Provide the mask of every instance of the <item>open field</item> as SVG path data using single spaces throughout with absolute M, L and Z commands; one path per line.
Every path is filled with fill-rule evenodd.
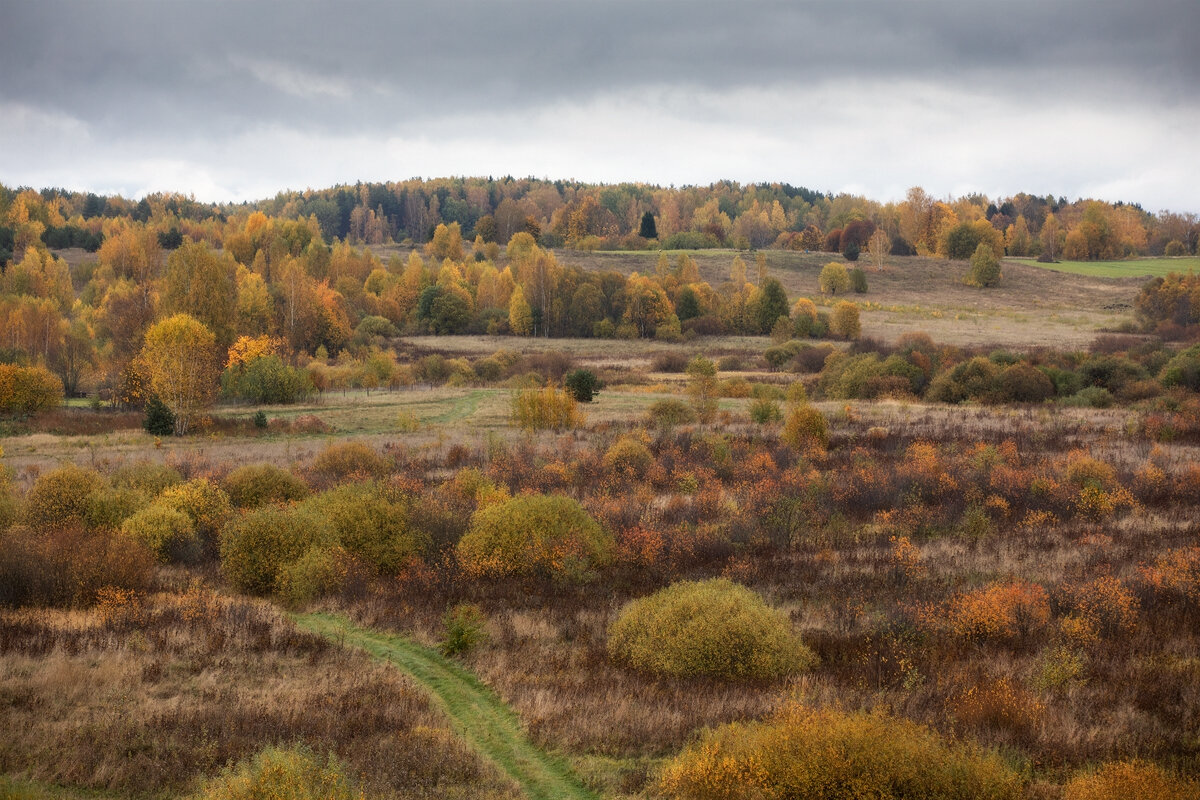
M 1157 258 L 1139 258 L 1115 261 L 1086 261 L 1082 262 L 1062 261 L 1054 263 L 1040 263 L 1033 259 L 1008 259 L 1011 261 L 1071 274 L 1110 278 L 1122 278 L 1131 277 L 1144 279 L 1155 276 L 1164 276 L 1171 272 L 1184 273 L 1200 269 L 1200 258 L 1192 257 L 1159 257 Z

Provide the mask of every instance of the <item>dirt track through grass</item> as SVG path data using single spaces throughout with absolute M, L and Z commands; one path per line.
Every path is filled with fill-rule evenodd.
M 445 710 L 459 734 L 473 747 L 519 784 L 530 800 L 554 800 L 558 798 L 595 800 L 596 796 L 580 785 L 567 768 L 532 744 L 526 736 L 516 715 L 472 674 L 434 651 L 403 637 L 389 635 L 357 627 L 345 619 L 325 614 L 305 614 L 292 617 L 299 626 L 322 635 L 340 644 L 364 650 L 376 658 L 395 665 L 419 683 Z

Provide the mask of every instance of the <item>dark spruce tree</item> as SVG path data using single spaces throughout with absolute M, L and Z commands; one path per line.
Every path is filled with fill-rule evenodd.
M 143 424 L 144 429 L 151 434 L 157 436 L 168 436 L 173 435 L 175 427 L 175 416 L 167 406 L 156 396 L 152 396 L 145 405 L 145 418 Z
M 641 218 L 639 233 L 640 236 L 647 239 L 657 239 L 658 235 L 655 220 L 653 215 L 650 211 L 646 211 Z

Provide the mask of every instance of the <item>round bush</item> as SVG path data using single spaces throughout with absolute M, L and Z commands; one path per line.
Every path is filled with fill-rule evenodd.
M 659 787 L 667 797 L 683 800 L 782 798 L 811 798 L 815 800 L 857 800 L 868 797 L 895 800 L 1015 800 L 1022 796 L 1021 778 L 997 756 L 969 744 L 950 744 L 926 726 L 881 714 L 810 709 L 791 703 L 766 722 L 731 723 L 709 731 L 665 766 Z
M 103 488 L 103 481 L 99 474 L 92 470 L 70 464 L 39 476 L 35 481 L 26 498 L 26 518 L 29 525 L 35 528 L 56 528 L 85 520 L 89 504 L 89 495 Z
M 150 498 L 145 492 L 131 488 L 104 487 L 90 494 L 87 499 L 86 523 L 89 527 L 114 531 L 119 530 L 124 521 L 150 504 Z
M 604 465 L 610 472 L 641 478 L 653 463 L 653 455 L 644 443 L 635 438 L 626 436 L 620 439 L 609 448 L 603 458 Z
M 214 540 L 221 529 L 226 523 L 232 511 L 230 499 L 227 493 L 206 478 L 198 478 L 163 490 L 156 503 L 177 510 L 189 516 L 200 534 Z
M 814 656 L 792 631 L 787 614 L 768 606 L 758 594 L 725 578 L 697 582 L 687 581 L 675 583 L 652 595 L 628 602 L 608 630 L 608 650 L 612 657 L 635 668 L 658 674 L 683 677 L 708 676 L 726 680 L 766 680 L 804 670 L 814 662 Z
M 672 399 L 664 399 L 653 402 L 648 410 L 648 416 L 651 424 L 667 427 L 677 425 L 694 423 L 697 415 L 690 405 L 680 400 Z
M 337 546 L 331 547 L 316 546 L 310 549 L 298 559 L 281 567 L 277 579 L 276 593 L 292 606 L 301 606 L 323 596 L 338 592 L 344 584 L 347 574 L 345 549 Z
M 784 441 L 795 450 L 805 451 L 815 447 L 824 448 L 828 445 L 828 427 L 824 416 L 814 406 L 804 403 L 796 406 L 788 413 L 783 434 Z
M 340 481 L 350 477 L 371 478 L 383 477 L 391 471 L 393 465 L 389 460 L 361 441 L 330 444 L 317 456 L 312 465 L 312 472 L 323 479 L 331 481 Z
M 384 574 L 395 574 L 407 560 L 421 552 L 428 544 L 427 539 L 410 521 L 409 504 L 374 482 L 342 485 L 309 498 L 299 507 L 326 521 L 340 545 Z
M 525 495 L 479 509 L 472 517 L 470 528 L 458 543 L 457 555 L 464 568 L 475 574 L 497 576 L 541 573 L 570 578 L 589 569 L 606 565 L 611 561 L 615 547 L 613 540 L 576 500 L 560 495 Z
M 229 581 L 237 588 L 250 593 L 263 595 L 268 594 L 276 588 L 279 573 L 283 567 L 301 558 L 313 546 L 332 546 L 334 538 L 324 520 L 310 512 L 295 508 L 265 507 L 247 512 L 227 524 L 221 533 L 219 550 L 222 570 Z
M 240 467 L 232 471 L 226 478 L 224 487 L 232 503 L 239 508 L 255 508 L 264 504 L 294 501 L 302 499 L 308 494 L 308 489 L 301 479 L 289 471 L 268 463 L 262 463 Z
M 1027 363 L 1017 363 L 1006 368 L 997 379 L 997 389 L 1002 399 L 1009 402 L 1040 403 L 1054 396 L 1055 390 L 1053 382 L 1040 370 Z
M 846 292 L 850 287 L 850 278 L 845 266 L 836 262 L 829 262 L 822 270 L 819 276 L 819 285 L 822 293 L 835 295 Z
M 121 525 L 122 534 L 143 544 L 161 561 L 194 561 L 200 556 L 201 546 L 193 521 L 187 514 L 155 502 L 129 517 Z

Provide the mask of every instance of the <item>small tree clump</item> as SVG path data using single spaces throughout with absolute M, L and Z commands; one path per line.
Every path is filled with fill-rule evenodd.
M 580 577 L 590 570 L 611 563 L 615 547 L 613 540 L 576 500 L 560 495 L 524 495 L 478 509 L 472 517 L 469 529 L 457 545 L 457 555 L 460 562 L 469 573 L 491 576 L 543 574 L 570 579 Z
M 26 367 L 8 364 L 0 364 L 0 414 L 11 414 L 28 415 L 57 406 L 62 402 L 64 391 L 61 380 L 42 366 Z
M 725 680 L 767 680 L 805 670 L 816 658 L 792 631 L 788 615 L 768 606 L 758 594 L 725 578 L 702 581 L 681 581 L 652 594 L 626 604 L 608 630 L 608 650 L 612 657 L 638 670 L 678 677 L 708 676 Z
M 766 398 L 758 398 L 751 402 L 749 409 L 751 420 L 760 425 L 766 425 L 781 422 L 783 419 L 783 414 L 777 402 Z
M 971 744 L 947 742 L 934 731 L 918 723 L 880 713 L 816 710 L 790 703 L 765 722 L 731 723 L 709 731 L 666 765 L 660 780 L 660 791 L 673 800 L 706 800 L 717 797 L 729 800 L 774 797 L 856 800 L 867 797 L 897 800 L 1015 800 L 1022 796 L 1022 780 L 1000 757 Z
M 583 403 L 591 402 L 601 387 L 601 383 L 595 374 L 590 370 L 580 368 L 567 373 L 564 378 L 564 387 L 576 401 Z
M 985 242 L 980 242 L 970 259 L 970 268 L 966 282 L 973 286 L 984 287 L 995 287 L 1000 281 L 1002 276 L 999 262 L 992 247 Z
M 814 449 L 823 450 L 828 446 L 828 427 L 825 417 L 812 404 L 802 403 L 792 408 L 788 413 L 783 434 L 784 441 L 795 450 L 802 452 L 808 452 Z
M 308 489 L 300 478 L 289 471 L 268 463 L 261 463 L 240 467 L 232 471 L 225 479 L 224 488 L 234 506 L 241 508 L 255 508 L 264 504 L 297 501 L 308 495 Z
M 716 378 L 717 368 L 712 361 L 698 354 L 689 361 L 685 371 L 689 377 L 687 389 L 695 413 L 700 422 L 705 423 L 710 422 L 717 412 L 719 388 Z
M 861 248 L 858 242 L 852 240 L 845 245 L 842 252 L 845 259 L 850 262 L 856 262 L 861 252 Z
M 846 292 L 850 287 L 849 275 L 844 265 L 836 262 L 829 262 L 822 270 L 819 277 L 819 285 L 822 293 L 835 295 Z
M 854 266 L 849 272 L 849 277 L 852 291 L 858 294 L 862 294 L 868 292 L 868 284 L 867 277 L 863 269 Z
M 300 607 L 320 597 L 335 593 L 343 587 L 348 573 L 346 551 L 339 546 L 313 546 L 298 559 L 282 566 L 278 572 L 275 593 L 292 607 Z

